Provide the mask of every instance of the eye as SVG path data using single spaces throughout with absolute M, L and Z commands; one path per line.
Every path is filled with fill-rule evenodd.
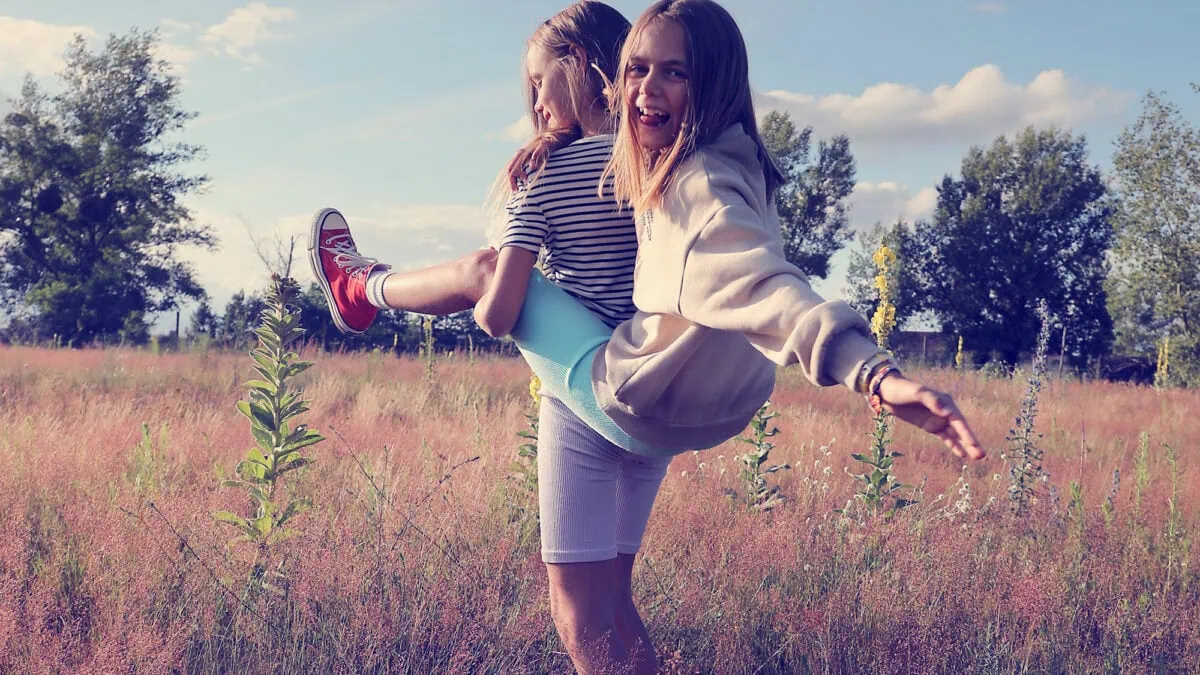
M 674 79 L 682 80 L 686 80 L 688 78 L 687 73 L 681 70 L 677 69 L 672 69 L 668 71 L 668 76 Z
M 635 64 L 631 64 L 628 68 L 628 73 L 634 75 L 644 75 L 648 70 L 645 65 Z

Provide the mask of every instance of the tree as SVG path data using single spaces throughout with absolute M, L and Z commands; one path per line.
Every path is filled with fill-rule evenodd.
M 778 191 L 776 199 L 786 259 L 810 276 L 824 278 L 829 274 L 829 259 L 850 240 L 847 199 L 854 189 L 856 168 L 847 137 L 841 134 L 828 142 L 820 140 L 815 163 L 810 162 L 812 126 L 798 131 L 789 114 L 772 110 L 763 118 L 760 133 L 772 157 L 785 176 L 785 182 Z
M 216 338 L 221 321 L 212 310 L 207 297 L 204 297 L 193 314 L 187 334 L 188 340 L 194 340 L 202 336 L 212 339 Z
M 267 307 L 266 303 L 262 297 L 256 293 L 247 294 L 240 289 L 230 299 L 220 320 L 217 335 L 220 341 L 226 346 L 240 349 L 245 348 L 252 344 L 257 338 L 254 331 L 258 324 L 261 314 Z
M 1144 96 L 1142 115 L 1117 138 L 1114 165 L 1121 201 L 1115 220 L 1114 265 L 1108 288 L 1118 348 L 1128 354 L 1153 357 L 1169 335 L 1171 381 L 1200 385 L 1200 131 L 1183 119 L 1178 108 L 1156 92 Z
M 480 328 L 476 322 L 472 311 L 469 310 L 453 314 L 435 317 L 432 326 L 435 344 L 440 349 L 453 350 L 464 349 L 472 346 L 476 349 L 490 349 L 502 343 L 501 339 L 493 338 Z
M 848 302 L 855 310 L 867 317 L 874 316 L 879 297 L 875 282 L 877 271 L 873 256 L 882 244 L 886 244 L 897 255 L 896 268 L 894 272 L 896 287 L 893 291 L 897 326 L 901 326 L 924 310 L 927 303 L 922 281 L 918 276 L 921 268 L 913 263 L 918 257 L 919 236 L 928 226 L 920 223 L 915 226 L 898 219 L 892 226 L 886 227 L 877 222 L 870 230 L 859 232 L 856 236 L 857 247 L 850 251 L 847 279 L 849 296 Z
M 917 253 L 931 306 L 947 331 L 963 336 L 975 350 L 990 351 L 1005 363 L 1016 364 L 1021 353 L 1032 351 L 1040 324 L 1036 311 L 1039 299 L 1045 300 L 1059 327 L 1066 327 L 1067 354 L 1077 366 L 1107 351 L 1113 333 L 1103 284 L 1107 271 L 1105 258 L 1112 236 L 1112 203 L 1098 169 L 1087 164 L 1086 138 L 1053 129 L 1036 130 L 1031 127 L 1011 139 L 999 137 L 988 150 L 973 146 L 963 160 L 959 180 L 946 176 L 938 188 L 937 210 Z
M 201 188 L 208 178 L 183 174 L 180 167 L 200 156 L 201 148 L 169 140 L 195 115 L 179 109 L 179 84 L 164 61 L 153 58 L 158 33 L 134 31 L 125 37 L 111 36 L 102 50 L 93 54 L 79 35 L 67 50 L 61 93 L 50 98 L 28 77 L 0 128 L 0 286 L 7 300 L 28 310 L 38 333 L 77 345 L 115 339 L 142 341 L 148 337 L 148 315 L 204 295 L 190 267 L 178 258 L 181 247 L 211 247 L 215 244 L 209 229 L 194 223 L 180 198 Z

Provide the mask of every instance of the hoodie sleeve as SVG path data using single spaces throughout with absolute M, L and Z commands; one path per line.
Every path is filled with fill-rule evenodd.
M 680 313 L 689 321 L 716 329 L 741 332 L 759 352 L 781 366 L 799 363 L 808 379 L 821 387 L 841 383 L 853 390 L 856 375 L 863 362 L 880 351 L 874 343 L 868 322 L 843 301 L 826 301 L 814 292 L 801 270 L 785 260 L 778 232 L 763 222 L 764 218 L 742 199 L 728 198 L 712 213 L 694 239 L 687 254 L 679 301 Z

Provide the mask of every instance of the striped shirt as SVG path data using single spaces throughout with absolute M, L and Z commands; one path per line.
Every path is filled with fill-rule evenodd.
M 632 299 L 634 266 L 637 252 L 637 238 L 631 209 L 617 205 L 612 198 L 611 180 L 605 187 L 606 201 L 597 195 L 601 176 L 612 152 L 614 135 L 599 135 L 581 139 L 553 153 L 533 186 L 519 190 L 507 204 L 507 225 L 499 247 L 514 246 L 542 256 L 541 268 L 546 276 L 613 327 L 632 316 L 635 310 Z

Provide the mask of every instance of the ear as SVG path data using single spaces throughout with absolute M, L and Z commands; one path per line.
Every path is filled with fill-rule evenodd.
M 572 44 L 569 48 L 569 53 L 576 58 L 581 68 L 586 71 L 589 67 L 589 57 L 586 51 L 579 45 Z

